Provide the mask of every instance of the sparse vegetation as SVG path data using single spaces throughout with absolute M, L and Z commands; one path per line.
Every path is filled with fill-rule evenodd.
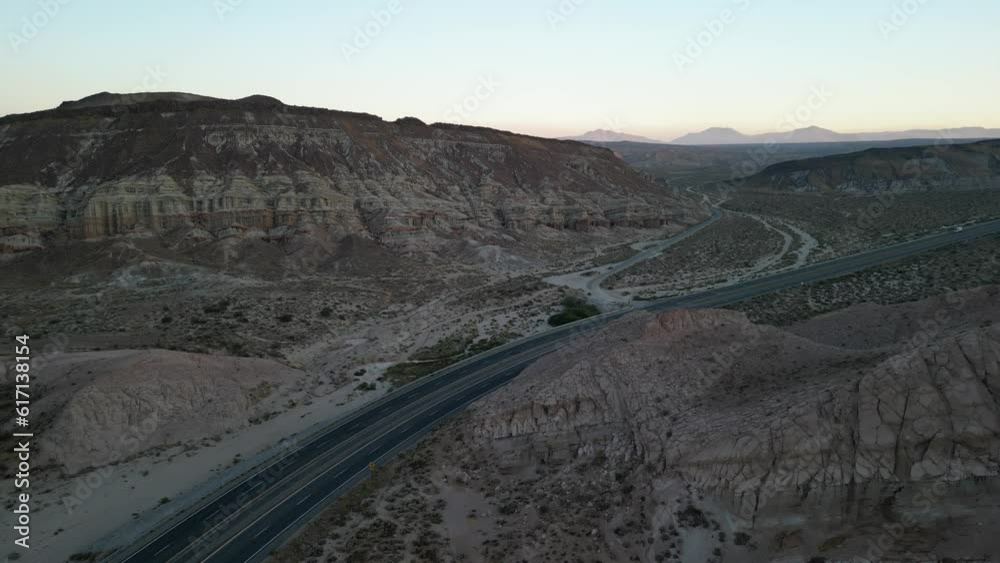
M 434 345 L 423 349 L 412 355 L 410 361 L 395 364 L 386 370 L 385 376 L 394 387 L 400 387 L 421 378 L 468 358 L 495 348 L 515 339 L 519 336 L 513 333 L 504 333 L 490 338 L 477 340 L 469 336 L 453 335 L 440 341 Z
M 967 191 L 889 194 L 854 196 L 738 191 L 725 205 L 727 209 L 783 218 L 799 226 L 817 238 L 824 251 L 816 255 L 815 260 L 826 259 L 892 243 L 939 230 L 943 227 L 970 222 L 977 222 L 1000 217 L 1000 190 Z
M 554 315 L 549 318 L 548 323 L 554 327 L 564 325 L 594 316 L 599 315 L 600 311 L 597 307 L 588 303 L 579 297 L 571 296 L 566 296 L 561 303 L 563 311 Z
M 788 325 L 825 313 L 864 303 L 873 303 L 886 305 L 918 300 L 950 291 L 1000 283 L 1000 237 L 992 237 L 934 251 L 900 262 L 811 285 L 793 288 L 732 305 L 726 308 L 744 311 L 753 322 L 777 325 Z
M 640 263 L 611 277 L 606 284 L 606 288 L 643 287 L 656 287 L 668 291 L 677 292 L 728 281 L 752 273 L 763 260 L 779 255 L 783 248 L 784 240 L 781 235 L 767 228 L 756 220 L 740 216 L 727 215 L 709 228 L 667 250 L 657 257 Z
M 688 528 L 709 528 L 709 521 L 703 512 L 692 504 L 688 504 L 686 508 L 676 514 L 678 523 L 680 526 Z

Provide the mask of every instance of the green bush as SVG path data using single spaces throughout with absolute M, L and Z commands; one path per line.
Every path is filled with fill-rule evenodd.
M 393 387 L 399 387 L 447 367 L 458 362 L 502 345 L 519 337 L 516 333 L 505 332 L 487 339 L 475 340 L 473 336 L 453 335 L 440 341 L 433 346 L 421 349 L 410 357 L 410 361 L 396 364 L 388 368 L 385 375 Z
M 472 337 L 455 334 L 441 340 L 431 347 L 424 348 L 418 351 L 411 356 L 411 360 L 416 361 L 430 361 L 443 360 L 464 354 L 466 350 L 472 343 Z
M 562 301 L 563 311 L 554 315 L 549 318 L 548 323 L 554 327 L 565 325 L 576 321 L 595 316 L 600 314 L 599 309 L 595 306 L 588 303 L 579 297 L 567 296 Z

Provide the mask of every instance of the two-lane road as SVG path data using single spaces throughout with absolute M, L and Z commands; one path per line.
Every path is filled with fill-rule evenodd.
M 569 342 L 631 312 L 626 310 L 582 321 L 514 342 L 448 368 L 430 377 L 400 389 L 288 449 L 283 456 L 212 495 L 130 547 L 121 550 L 110 559 L 117 562 L 156 563 L 171 561 L 204 561 L 238 563 L 261 560 L 350 487 L 365 476 L 372 461 L 380 465 L 471 402 L 510 381 L 540 357 L 558 350 Z M 643 304 L 637 309 L 658 312 L 674 309 L 716 307 L 800 285 L 841 276 L 980 237 L 1000 234 L 999 220 L 814 265 L 710 291 Z

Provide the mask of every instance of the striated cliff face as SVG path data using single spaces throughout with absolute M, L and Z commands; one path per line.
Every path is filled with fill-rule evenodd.
M 845 194 L 867 194 L 887 192 L 1000 189 L 1000 141 L 994 140 L 965 144 L 943 143 L 931 146 L 869 149 L 861 152 L 779 163 L 771 166 L 748 179 L 747 187 L 754 189 L 783 190 L 801 192 L 829 192 Z
M 850 311 L 811 321 L 789 331 L 751 324 L 740 312 L 715 311 L 633 315 L 566 352 L 540 361 L 515 382 L 474 406 L 466 424 L 477 450 L 508 476 L 539 466 L 579 475 L 580 486 L 566 484 L 563 473 L 522 484 L 529 499 L 563 486 L 586 510 L 601 499 L 588 497 L 587 485 L 602 466 L 639 492 L 626 495 L 620 508 L 597 515 L 597 522 L 636 521 L 638 526 L 680 528 L 687 548 L 672 538 L 610 548 L 645 561 L 667 552 L 671 561 L 797 561 L 820 555 L 833 559 L 863 556 L 873 560 L 938 560 L 902 557 L 906 553 L 984 561 L 982 554 L 1000 553 L 1000 543 L 980 524 L 1000 518 L 996 503 L 1000 485 L 1000 291 L 986 288 L 893 308 L 881 327 L 862 327 Z M 723 534 L 710 542 L 700 536 L 690 514 L 703 512 Z M 760 549 L 749 552 L 730 544 L 734 531 L 751 538 Z M 823 342 L 825 333 L 846 334 L 860 330 L 858 338 L 838 345 Z M 537 542 L 549 549 L 564 538 L 551 537 Z M 888 529 L 893 532 L 887 544 L 878 544 Z M 869 539 L 881 546 L 871 556 Z M 818 336 L 816 341 L 792 333 Z M 717 546 L 716 559 L 706 554 Z
M 278 240 L 296 229 L 319 227 L 335 235 L 359 235 L 401 250 L 432 250 L 449 240 L 503 241 L 513 237 L 529 237 L 539 229 L 574 230 L 625 227 L 647 228 L 694 223 L 704 215 L 687 200 L 666 193 L 637 174 L 607 150 L 578 143 L 554 141 L 481 128 L 426 124 L 411 118 L 388 122 L 370 115 L 287 106 L 263 95 L 232 101 L 178 94 L 128 96 L 100 94 L 52 110 L 0 118 L 0 244 L 6 251 L 31 249 L 62 239 L 92 239 L 120 235 L 154 235 L 191 228 L 217 239 L 233 236 Z

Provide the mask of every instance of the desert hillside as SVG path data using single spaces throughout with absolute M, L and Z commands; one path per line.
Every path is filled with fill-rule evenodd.
M 791 191 L 847 194 L 898 193 L 928 191 L 994 189 L 1000 187 L 1000 140 L 962 144 L 952 142 L 916 147 L 875 148 L 855 153 L 822 157 L 774 164 L 748 179 L 747 188 Z
M 149 523 L 259 462 L 280 443 L 461 358 L 544 329 L 563 298 L 563 290 L 540 282 L 540 274 L 596 259 L 624 245 L 677 234 L 709 215 L 701 206 L 646 179 L 607 149 L 481 128 L 426 124 L 411 118 L 390 122 L 371 115 L 290 106 L 261 95 L 231 101 L 183 93 L 129 94 L 101 93 L 49 110 L 0 118 L 0 294 L 6 304 L 0 326 L 8 334 L 28 333 L 46 353 L 43 378 L 33 396 L 45 438 L 39 440 L 39 471 L 47 483 L 43 509 L 55 513 L 78 494 L 78 481 L 97 474 L 108 483 L 80 509 L 55 519 L 42 515 L 44 548 L 58 559 L 145 518 Z
M 154 350 L 79 353 L 60 356 L 47 370 L 45 394 L 38 404 L 41 423 L 40 453 L 46 463 L 72 474 L 141 456 L 153 449 L 168 448 L 177 444 L 190 444 L 247 429 L 254 420 L 274 410 L 278 390 L 304 377 L 301 372 L 269 360 L 223 357 Z
M 575 555 L 590 561 L 666 561 L 701 562 L 882 560 L 891 561 L 987 561 L 1000 547 L 990 526 L 1000 515 L 991 499 L 1000 486 L 1000 291 L 993 286 L 893 307 L 864 306 L 821 317 L 785 330 L 751 323 L 740 312 L 680 311 L 661 315 L 635 314 L 559 354 L 544 358 L 507 387 L 482 400 L 401 463 L 397 472 L 381 479 L 382 488 L 355 507 L 368 516 L 333 511 L 284 555 L 289 562 L 308 553 L 311 561 L 365 554 L 369 561 L 398 561 L 406 553 L 435 554 L 443 561 L 552 561 Z M 444 517 L 408 532 L 403 521 L 437 512 Z M 868 551 L 888 530 L 893 533 L 875 555 Z M 380 534 L 385 529 L 398 529 L 403 536 Z

